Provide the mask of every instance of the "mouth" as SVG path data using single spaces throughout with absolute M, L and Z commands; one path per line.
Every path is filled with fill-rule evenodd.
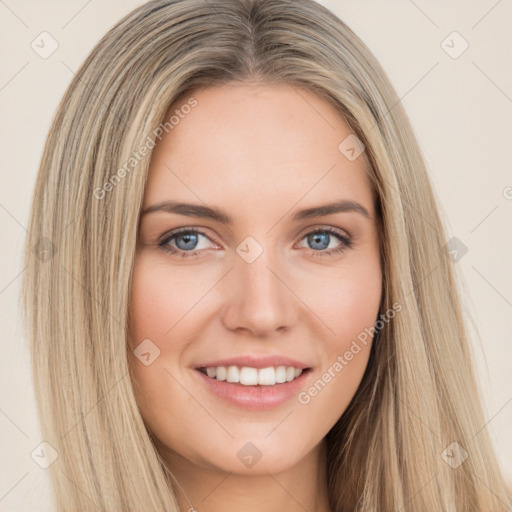
M 228 366 L 226 367 L 219 366 L 215 367 L 198 367 L 193 370 L 198 377 L 207 392 L 225 404 L 239 408 L 256 412 L 276 408 L 296 398 L 302 389 L 307 386 L 313 368 L 279 367 L 269 367 L 263 368 Z
M 312 368 L 299 368 L 292 366 L 271 366 L 264 368 L 257 368 L 246 366 L 238 366 L 232 365 L 230 366 L 200 367 L 196 369 L 203 374 L 212 380 L 221 381 L 232 384 L 237 384 L 241 386 L 264 387 L 276 386 L 294 381 L 299 378 L 302 374 L 310 372 Z

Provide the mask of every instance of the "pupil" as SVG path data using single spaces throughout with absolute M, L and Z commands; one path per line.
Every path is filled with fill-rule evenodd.
M 308 241 L 313 241 L 313 243 L 319 243 L 324 246 L 318 247 L 314 247 L 312 248 L 321 249 L 325 249 L 329 244 L 328 237 L 329 239 L 329 234 L 327 233 L 315 233 L 317 234 L 310 235 L 310 240 Z M 323 245 L 322 242 L 326 242 Z
M 176 243 L 179 248 L 185 250 L 189 249 L 193 249 L 195 245 L 197 242 L 197 234 L 191 233 L 187 234 L 181 235 L 176 239 Z M 185 245 L 184 247 L 180 247 L 179 240 L 182 239 L 186 240 Z

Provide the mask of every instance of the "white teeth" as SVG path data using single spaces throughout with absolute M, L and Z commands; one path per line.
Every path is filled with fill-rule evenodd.
M 287 366 L 269 367 L 260 369 L 249 367 L 227 366 L 229 367 L 221 366 L 217 367 L 210 367 L 206 368 L 206 374 L 211 378 L 222 381 L 226 381 L 230 383 L 238 383 L 248 386 L 260 385 L 269 386 L 289 382 L 300 376 L 303 370 L 292 366 L 286 367 Z
M 287 370 L 285 366 L 278 366 L 275 373 L 276 377 L 275 376 L 276 383 L 282 383 L 286 382 L 286 376 Z
M 240 375 L 239 382 L 244 385 L 258 385 L 258 369 L 249 367 L 242 367 L 240 371 Z
M 237 366 L 229 366 L 227 369 L 227 382 L 234 383 L 236 383 L 240 381 L 240 372 Z
M 276 372 L 274 368 L 273 367 L 269 367 L 267 368 L 263 368 L 258 371 L 258 384 L 263 385 L 274 385 L 276 382 Z
M 227 376 L 227 372 L 226 367 L 222 367 L 222 366 L 216 368 L 216 379 L 221 381 L 225 381 Z

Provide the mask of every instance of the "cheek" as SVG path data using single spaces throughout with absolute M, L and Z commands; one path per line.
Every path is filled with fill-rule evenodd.
M 135 262 L 132 282 L 130 327 L 133 343 L 137 344 L 146 338 L 150 338 L 158 345 L 163 347 L 165 339 L 172 335 L 173 329 L 178 328 L 187 323 L 184 317 L 189 314 L 205 292 L 204 278 L 187 271 L 185 278 L 177 268 L 170 268 L 149 258 L 142 256 Z M 203 278 L 203 285 L 199 284 Z
M 131 289 L 129 326 L 130 360 L 132 380 L 138 404 L 145 420 L 151 425 L 159 425 L 168 413 L 172 412 L 167 401 L 168 396 L 173 396 L 174 411 L 186 410 L 189 405 L 190 397 L 179 384 L 186 376 L 183 363 L 183 359 L 191 342 L 200 335 L 201 330 L 198 304 L 210 287 L 211 277 L 200 272 L 192 272 L 188 269 L 177 269 L 143 253 L 135 259 Z M 158 355 L 150 364 L 145 365 L 134 355 L 134 351 L 143 341 L 151 354 L 154 349 Z
M 164 343 L 167 334 L 184 314 L 181 310 L 182 301 L 176 298 L 182 296 L 180 288 L 180 294 L 176 294 L 176 287 L 172 281 L 165 279 L 165 272 L 161 265 L 152 262 L 142 256 L 135 259 L 131 289 L 129 330 L 130 360 L 134 386 L 140 407 L 145 413 L 145 418 L 160 407 L 157 402 L 161 399 L 161 390 L 166 378 L 163 361 L 169 350 L 174 351 L 174 345 Z M 147 348 L 143 351 L 149 353 L 148 361 L 143 358 L 138 359 L 133 352 L 144 343 Z
M 364 333 L 374 326 L 378 316 L 382 292 L 382 273 L 377 250 L 353 255 L 336 269 L 329 269 L 329 273 L 312 282 L 304 293 L 311 297 L 314 310 L 328 328 L 329 335 L 325 336 L 326 350 L 332 358 L 334 352 L 343 353 L 359 335 L 364 339 Z M 311 286 L 314 281 L 317 286 Z M 367 342 L 372 342 L 370 336 Z
M 313 429 L 316 422 L 315 418 L 322 418 L 322 423 L 330 428 L 337 422 L 347 408 L 358 388 L 367 366 L 372 343 L 373 328 L 377 319 L 381 296 L 380 271 L 376 269 L 372 274 L 366 274 L 367 279 L 355 273 L 349 278 L 345 275 L 341 285 L 337 282 L 331 283 L 331 292 L 328 296 L 327 305 L 324 311 L 325 322 L 333 332 L 324 338 L 322 345 L 322 364 L 315 380 L 298 394 L 298 401 L 307 413 L 303 420 Z
M 375 324 L 378 318 L 382 289 L 382 276 L 380 263 L 375 253 L 370 259 L 362 258 L 359 263 L 333 273 L 321 293 L 318 288 L 310 293 L 315 295 L 320 317 L 329 328 L 329 334 L 324 337 L 321 350 L 322 354 L 322 365 L 319 377 L 313 389 L 305 390 L 306 394 L 302 403 L 309 403 L 314 397 L 322 395 L 315 407 L 321 407 L 320 402 L 325 406 L 329 403 L 337 405 L 332 412 L 333 418 L 339 417 L 348 405 L 359 385 L 366 368 L 371 348 Z
M 354 275 L 349 279 L 344 279 L 343 284 L 336 289 L 332 290 L 331 299 L 331 307 L 335 308 L 329 317 L 334 330 L 336 339 L 335 343 L 340 350 L 346 350 L 353 340 L 364 338 L 363 334 L 375 325 L 378 315 L 382 289 L 378 275 L 368 283 Z

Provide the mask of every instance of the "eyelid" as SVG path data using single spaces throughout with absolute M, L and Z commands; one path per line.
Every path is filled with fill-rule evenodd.
M 340 235 L 348 239 L 352 240 L 353 236 L 350 232 L 345 229 L 339 228 L 331 225 L 325 224 L 321 224 L 317 225 L 309 226 L 301 230 L 297 236 L 303 237 L 311 232 L 320 231 L 335 232 Z
M 173 230 L 167 232 L 160 236 L 157 241 L 158 244 L 167 242 L 171 238 L 183 233 L 197 233 L 204 236 L 212 241 L 218 245 L 222 245 L 216 241 L 214 237 L 207 233 L 205 228 L 201 227 L 198 227 L 191 225 L 180 228 L 177 228 Z

